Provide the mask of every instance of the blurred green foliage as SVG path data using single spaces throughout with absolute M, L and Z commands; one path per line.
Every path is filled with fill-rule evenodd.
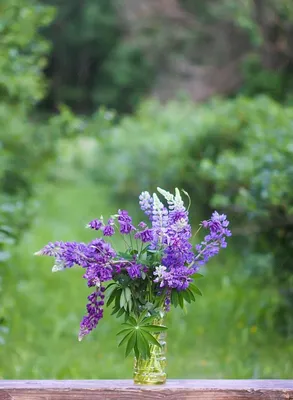
M 33 2 L 17 0 L 1 3 L 1 19 L 0 90 L 1 95 L 0 108 L 0 181 L 1 197 L 0 228 L 1 232 L 0 241 L 0 262 L 5 260 L 9 257 L 9 253 L 4 247 L 8 244 L 12 244 L 18 237 L 20 232 L 27 224 L 23 200 L 30 194 L 34 175 L 39 173 L 39 165 L 44 162 L 44 155 L 46 147 L 35 127 L 30 120 L 30 113 L 34 105 L 44 94 L 45 85 L 42 71 L 45 61 L 44 57 L 48 50 L 48 44 L 36 32 L 37 28 L 48 24 L 52 17 L 52 11 Z
M 0 104 L 0 264 L 1 268 L 0 279 L 4 269 L 9 267 L 9 259 L 11 255 L 12 245 L 17 244 L 22 234 L 28 227 L 35 209 L 35 204 L 33 198 L 36 184 L 45 178 L 48 172 L 48 168 L 56 153 L 58 145 L 57 139 L 64 136 L 73 136 L 82 130 L 82 121 L 74 116 L 66 107 L 61 108 L 60 114 L 53 117 L 45 123 L 39 121 L 35 114 L 36 105 L 44 96 L 46 92 L 46 81 L 42 70 L 46 64 L 46 57 L 50 49 L 48 42 L 39 34 L 39 30 L 50 23 L 54 15 L 54 9 L 43 6 L 34 0 L 8 0 L 1 3 L 0 8 L 1 19 L 0 28 L 0 41 L 1 45 L 0 64 L 0 91 L 1 95 Z M 1 298 L 0 305 L 4 308 L 4 302 Z M 4 317 L 0 308 L 0 317 Z
M 293 318 L 292 314 L 293 300 L 293 268 L 291 260 L 293 255 L 293 167 L 292 163 L 293 153 L 293 107 L 284 108 L 268 98 L 260 98 L 254 101 L 242 98 L 233 103 L 233 115 L 229 117 L 238 120 L 238 132 L 241 136 L 242 145 L 239 150 L 225 149 L 215 161 L 206 160 L 201 164 L 202 178 L 210 180 L 215 184 L 215 195 L 210 203 L 215 207 L 224 207 L 243 214 L 250 225 L 254 224 L 254 228 L 248 228 L 243 234 L 254 233 L 254 251 L 270 253 L 273 257 L 274 278 L 282 295 L 283 302 L 277 312 L 278 329 L 288 335 L 293 335 Z
M 45 95 L 45 83 L 42 70 L 45 64 L 45 56 L 49 49 L 48 43 L 37 33 L 38 28 L 47 25 L 53 17 L 52 9 L 41 6 L 36 1 L 9 0 L 1 3 L 0 8 L 1 19 L 0 30 L 1 39 L 0 70 L 0 91 L 1 95 L 0 106 L 0 241 L 0 262 L 1 270 L 6 267 L 2 263 L 7 261 L 11 255 L 9 249 L 19 238 L 21 233 L 28 226 L 32 207 L 28 205 L 27 200 L 32 193 L 32 188 L 35 177 L 40 173 L 41 166 L 45 163 L 48 150 L 47 138 L 36 128 L 31 119 L 31 113 L 35 104 Z M 0 305 L 3 307 L 3 300 Z
M 68 2 L 61 2 L 57 0 L 42 0 L 44 4 L 55 5 L 57 13 L 54 22 L 44 32 L 47 38 L 52 41 L 53 47 L 46 72 L 52 81 L 47 98 L 43 104 L 44 109 L 54 109 L 61 103 L 65 102 L 79 112 L 88 113 L 100 105 L 117 108 L 123 112 L 129 112 L 134 107 L 149 85 L 152 78 L 152 72 L 151 68 L 143 57 L 138 43 L 122 42 L 123 28 L 117 14 L 115 0 L 86 0 L 81 3 L 79 0 L 72 0 Z
M 286 101 L 292 91 L 293 55 L 290 46 L 292 40 L 293 20 L 293 6 L 291 0 L 254 1 L 212 0 L 204 2 L 185 0 L 173 1 L 169 9 L 159 1 L 156 8 L 153 4 L 138 0 L 137 5 L 113 0 L 93 0 L 62 2 L 58 0 L 41 0 L 41 3 L 56 6 L 56 16 L 53 23 L 43 31 L 47 39 L 52 42 L 52 51 L 46 73 L 51 81 L 50 89 L 43 103 L 43 109 L 53 111 L 61 103 L 65 102 L 78 112 L 89 113 L 101 105 L 114 108 L 123 113 L 133 111 L 146 94 L 153 86 L 157 78 L 170 69 L 170 64 L 185 62 L 190 66 L 224 65 L 234 61 L 241 57 L 243 61 L 243 83 L 242 92 L 247 95 L 264 94 L 271 95 L 277 100 Z M 227 46 L 229 33 L 238 38 Z

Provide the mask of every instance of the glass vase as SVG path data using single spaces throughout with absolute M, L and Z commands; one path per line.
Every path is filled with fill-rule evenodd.
M 145 360 L 140 357 L 134 359 L 134 374 L 133 376 L 135 384 L 148 385 L 164 384 L 166 381 L 166 336 L 167 338 L 166 331 L 153 335 L 158 341 L 161 345 L 161 347 L 153 345 L 150 345 L 150 349 L 151 357 Z M 162 319 L 153 321 L 153 325 L 164 325 Z

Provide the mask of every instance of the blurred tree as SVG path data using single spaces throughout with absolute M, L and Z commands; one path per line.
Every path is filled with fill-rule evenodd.
M 0 63 L 0 167 L 0 261 L 1 269 L 10 256 L 9 246 L 19 239 L 21 232 L 27 227 L 32 209 L 32 207 L 28 207 L 28 199 L 32 191 L 32 186 L 35 178 L 40 172 L 40 166 L 45 163 L 48 150 L 46 137 L 32 125 L 30 114 L 34 106 L 44 95 L 46 86 L 42 70 L 45 65 L 45 56 L 49 49 L 48 43 L 38 34 L 38 28 L 47 25 L 53 17 L 53 10 L 39 5 L 35 0 L 2 0 L 0 7 L 1 20 L 0 29 L 0 42 L 1 46 Z M 6 302 L 0 301 L 1 307 L 5 307 Z
M 130 111 L 148 86 L 151 78 L 151 72 L 148 66 L 142 60 L 142 54 L 138 46 L 126 43 L 121 43 L 121 38 L 124 34 L 123 29 L 117 14 L 114 1 L 104 0 L 99 1 L 93 0 L 73 0 L 69 2 L 57 0 L 42 0 L 46 4 L 54 5 L 58 12 L 53 24 L 45 31 L 47 38 L 53 42 L 53 51 L 46 72 L 51 79 L 51 85 L 48 97 L 43 105 L 52 109 L 56 108 L 60 102 L 65 102 L 79 112 L 89 112 L 94 110 L 98 105 L 102 104 L 120 109 L 122 111 Z
M 175 96 L 179 92 L 186 92 L 195 101 L 202 101 L 216 94 L 231 95 L 241 88 L 246 94 L 267 93 L 280 100 L 284 100 L 288 89 L 288 80 L 292 75 L 293 3 L 289 0 L 248 0 L 237 2 L 230 0 L 209 0 L 204 2 L 197 0 L 152 0 L 98 1 L 92 0 L 64 2 L 57 0 L 41 0 L 47 4 L 54 4 L 58 10 L 57 18 L 47 31 L 47 36 L 53 43 L 53 53 L 46 73 L 52 80 L 50 95 L 44 106 L 54 107 L 61 101 L 65 101 L 79 111 L 90 111 L 102 104 L 115 108 L 122 112 L 131 111 L 148 90 L 163 100 Z M 243 64 L 248 55 L 254 55 Z
M 32 196 L 38 183 L 47 173 L 47 169 L 56 154 L 58 137 L 75 134 L 82 130 L 82 121 L 74 117 L 70 111 L 65 108 L 61 109 L 61 113 L 45 123 L 38 122 L 35 116 L 36 105 L 45 95 L 47 86 L 43 70 L 46 64 L 46 58 L 50 48 L 49 43 L 39 34 L 39 30 L 50 23 L 54 15 L 54 9 L 40 4 L 37 0 L 2 0 L 0 7 L 1 22 L 0 29 L 0 137 L 0 282 L 4 271 L 9 265 L 9 259 L 11 255 L 11 246 L 20 239 L 21 235 L 29 225 L 34 211 Z M 10 302 L 0 299 L 0 317 L 5 316 L 5 306 Z

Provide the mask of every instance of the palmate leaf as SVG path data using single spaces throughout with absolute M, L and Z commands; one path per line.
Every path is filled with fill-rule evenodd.
M 125 322 L 121 324 L 123 325 L 122 326 L 126 329 L 129 328 L 133 330 L 135 327 L 134 325 L 129 323 L 130 322 Z
M 158 334 L 168 329 L 167 327 L 162 325 L 154 325 L 150 324 L 156 316 L 144 318 L 147 314 L 147 312 L 143 312 L 138 319 L 133 316 L 129 316 L 127 322 L 122 324 L 123 329 L 117 333 L 117 337 L 118 336 L 122 335 L 123 337 L 119 344 L 119 346 L 126 344 L 126 348 L 125 355 L 127 357 L 133 349 L 136 356 L 137 357 L 141 356 L 144 360 L 150 357 L 150 345 L 157 346 L 161 347 L 160 343 L 152 333 Z
M 124 334 L 125 335 L 131 331 L 132 331 L 132 328 L 127 327 L 129 328 L 125 328 L 118 332 L 116 335 L 117 336 Z
M 149 309 L 147 309 L 143 311 L 139 317 L 137 321 L 138 325 L 139 324 L 142 322 L 146 323 L 145 322 L 145 318 L 147 315 L 149 311 L 147 310 Z
M 125 353 L 125 357 L 127 357 L 133 349 L 136 343 L 137 335 L 137 333 L 133 331 L 130 335 L 128 340 Z
M 130 316 L 129 315 L 128 322 L 128 323 L 135 327 L 138 325 L 138 321 L 136 321 L 134 317 Z
M 154 315 L 149 317 L 148 317 L 143 320 L 140 324 L 140 326 L 144 326 L 149 325 L 152 321 L 153 323 L 153 320 L 157 317 Z
M 160 325 L 161 326 L 157 325 L 146 325 L 140 328 L 143 329 L 149 332 L 153 332 L 158 333 L 165 331 L 168 329 L 166 326 Z
M 138 351 L 142 358 L 145 359 L 150 358 L 150 347 L 148 342 L 144 336 L 141 330 L 138 330 L 137 333 L 136 340 L 137 338 L 137 343 L 136 343 Z
M 118 347 L 121 347 L 130 337 L 131 334 L 132 336 L 133 332 L 134 331 L 130 331 L 122 338 L 123 339 L 119 342 Z
M 156 346 L 161 347 L 161 345 L 156 338 L 152 335 L 146 330 L 143 328 L 141 328 L 142 333 L 146 340 L 151 344 Z

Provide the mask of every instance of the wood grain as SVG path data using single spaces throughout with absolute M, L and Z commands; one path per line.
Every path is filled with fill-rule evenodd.
M 293 400 L 293 380 L 169 380 L 165 385 L 151 386 L 138 386 L 127 380 L 86 380 L 82 381 L 76 380 L 62 380 L 24 381 L 0 380 L 0 400 L 67 400 L 71 399 L 92 400 L 144 400 L 153 399 L 184 400 L 286 400 Z

